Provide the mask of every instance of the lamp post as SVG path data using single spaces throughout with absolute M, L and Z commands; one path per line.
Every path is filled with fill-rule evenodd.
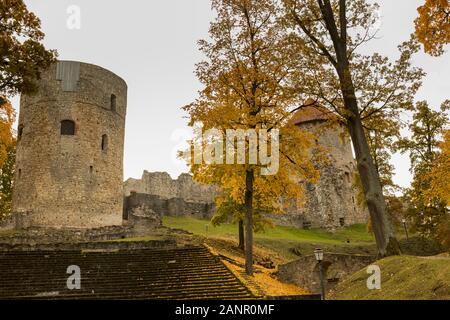
M 314 250 L 315 257 L 319 265 L 319 274 L 320 278 L 321 294 L 322 300 L 325 300 L 325 288 L 324 284 L 323 267 L 322 260 L 323 262 L 323 250 L 319 248 L 318 248 Z
M 403 226 L 405 231 L 407 241 L 408 239 L 409 241 L 409 237 L 406 224 L 406 219 L 402 219 Z

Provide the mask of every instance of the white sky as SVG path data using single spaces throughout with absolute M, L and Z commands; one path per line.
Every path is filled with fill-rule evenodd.
M 128 84 L 128 109 L 126 125 L 125 158 L 125 177 L 140 177 L 143 171 L 168 171 L 174 178 L 188 169 L 178 161 L 174 160 L 174 152 L 180 145 L 181 138 L 187 131 L 185 113 L 179 108 L 195 100 L 200 86 L 193 72 L 194 65 L 203 58 L 197 49 L 196 40 L 207 37 L 209 23 L 213 16 L 209 0 L 135 0 L 126 2 L 106 0 L 53 0 L 47 1 L 25 0 L 30 10 L 36 13 L 42 22 L 42 28 L 46 35 L 44 43 L 49 48 L 58 49 L 60 60 L 77 60 L 102 66 L 121 76 Z M 382 25 L 378 37 L 363 50 L 375 50 L 393 58 L 397 58 L 397 45 L 408 38 L 413 31 L 413 22 L 417 14 L 416 9 L 424 0 L 380 0 Z M 439 58 L 429 57 L 423 54 L 416 56 L 414 63 L 428 73 L 416 100 L 426 99 L 435 109 L 450 95 L 450 53 Z M 402 186 L 408 186 L 410 182 L 409 157 L 396 155 L 392 159 L 396 169 L 395 182 Z M 69 15 L 66 10 L 72 4 L 81 8 L 81 29 L 71 31 L 66 25 Z M 14 98 L 13 104 L 18 110 L 18 99 Z

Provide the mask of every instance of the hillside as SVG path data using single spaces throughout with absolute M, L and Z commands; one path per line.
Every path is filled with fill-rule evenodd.
M 255 247 L 270 252 L 270 257 L 280 263 L 285 263 L 297 259 L 302 256 L 312 254 L 315 248 L 319 247 L 328 252 L 354 254 L 367 254 L 376 255 L 376 247 L 373 235 L 368 233 L 365 225 L 359 224 L 336 230 L 335 232 L 318 229 L 305 230 L 292 227 L 277 226 L 273 228 L 269 228 L 264 232 L 254 234 Z M 210 221 L 198 219 L 190 217 L 175 217 L 163 216 L 163 226 L 175 229 L 181 229 L 190 232 L 195 235 L 202 237 L 208 242 L 219 242 L 226 243 L 237 246 L 237 224 L 224 224 L 217 226 L 211 225 Z M 397 234 L 403 254 L 425 256 L 435 255 L 443 251 L 433 242 L 411 235 L 409 240 L 404 239 L 401 231 Z
M 378 261 L 374 264 L 379 266 L 381 270 L 381 290 L 368 290 L 366 284 L 367 279 L 369 276 L 364 268 L 339 284 L 329 296 L 330 299 L 343 300 L 387 300 L 391 299 L 400 300 L 450 300 L 450 258 L 448 254 L 429 257 L 400 256 L 394 257 L 389 257 Z
M 376 254 L 376 247 L 372 235 L 366 232 L 366 225 L 355 225 L 332 232 L 318 229 L 307 230 L 288 227 L 276 226 L 254 236 L 255 277 L 249 277 L 245 275 L 244 266 L 245 261 L 243 252 L 237 248 L 237 224 L 225 224 L 215 227 L 208 221 L 185 216 L 177 217 L 163 216 L 163 223 L 164 227 L 152 236 L 117 240 L 118 241 L 128 241 L 151 240 L 156 238 L 176 240 L 180 245 L 206 245 L 214 254 L 218 255 L 232 272 L 257 296 L 301 295 L 310 293 L 306 288 L 281 282 L 276 275 L 279 266 L 312 254 L 315 248 L 320 247 L 327 253 L 362 254 Z M 434 277 L 434 272 L 440 272 L 444 270 L 440 264 L 450 264 L 449 258 L 440 257 L 418 258 L 405 256 L 390 259 L 418 259 L 423 263 L 430 263 L 430 270 L 425 268 L 427 277 L 414 276 L 412 271 L 404 275 L 408 279 L 423 279 L 427 282 L 427 286 L 419 284 L 414 288 L 410 289 L 412 296 L 421 299 L 420 295 L 415 291 L 422 286 L 430 287 L 429 292 L 435 289 L 437 297 L 442 295 L 441 290 L 448 290 L 448 282 L 443 281 L 441 286 L 439 280 L 450 276 L 447 268 L 447 273 L 438 277 Z M 404 239 L 399 231 L 400 246 L 405 255 L 433 256 L 441 252 L 434 242 L 428 241 L 416 236 Z M 396 284 L 386 283 L 385 273 L 392 274 L 398 273 L 403 276 L 404 267 L 409 265 L 408 260 L 402 264 L 394 262 L 394 267 L 399 267 L 395 272 L 389 267 L 384 267 L 384 259 L 379 263 L 382 270 L 382 286 L 387 285 L 382 292 L 390 291 L 384 295 L 389 299 L 399 298 L 409 299 L 413 298 L 403 295 L 397 297 Z M 362 287 L 361 291 L 355 291 L 355 298 L 366 299 L 367 288 L 365 282 L 369 275 L 364 270 L 358 273 L 361 280 L 349 284 Z M 352 295 L 346 295 L 345 292 L 352 292 L 353 288 L 338 287 L 342 289 L 336 295 L 337 299 L 351 299 Z M 385 299 L 383 295 L 378 299 Z

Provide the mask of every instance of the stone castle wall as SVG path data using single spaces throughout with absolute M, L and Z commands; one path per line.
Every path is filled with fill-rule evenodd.
M 135 216 L 148 217 L 152 218 L 149 220 L 156 220 L 162 216 L 191 216 L 203 219 L 210 218 L 214 213 L 215 207 L 213 203 L 192 202 L 188 202 L 180 198 L 176 198 L 164 199 L 159 196 L 150 194 L 131 192 L 131 195 L 125 197 L 124 204 L 124 220 L 127 221 L 133 220 Z
M 332 128 L 325 126 L 327 121 L 316 120 L 298 123 L 299 128 L 315 134 L 317 144 L 324 148 L 330 160 L 328 164 L 320 166 L 321 175 L 318 183 L 305 185 L 305 203 L 301 206 L 292 205 L 285 214 L 266 214 L 275 224 L 303 228 L 324 228 L 333 229 L 358 223 L 366 223 L 368 218 L 367 210 L 357 205 L 356 198 L 357 191 L 354 186 L 354 172 L 356 168 L 352 152 L 350 138 L 344 134 L 345 129 L 339 126 Z M 213 202 L 218 189 L 212 186 L 196 183 L 189 174 L 183 174 L 177 179 L 172 179 L 168 173 L 162 172 L 152 173 L 145 171 L 141 179 L 128 179 L 124 185 L 125 196 L 129 196 L 131 191 L 156 197 L 145 200 L 153 203 L 149 206 L 165 215 L 194 215 L 202 217 L 209 217 L 214 214 Z M 193 211 L 191 203 L 197 204 Z
M 131 178 L 124 182 L 124 190 L 125 196 L 129 196 L 132 190 L 138 193 L 150 194 L 158 196 L 163 199 L 180 198 L 187 202 L 204 203 L 213 203 L 217 192 L 217 188 L 213 186 L 198 183 L 193 180 L 191 175 L 186 173 L 182 174 L 176 179 L 172 179 L 168 173 L 164 172 L 152 172 L 144 171 L 141 179 L 135 179 Z
M 121 78 L 109 71 L 97 66 L 78 62 L 62 61 L 50 67 L 48 71 L 42 73 L 37 92 L 31 95 L 22 95 L 20 107 L 15 184 L 13 196 L 13 212 L 24 213 L 31 219 L 29 226 L 91 228 L 122 224 L 123 189 L 123 155 L 125 120 L 127 101 L 127 85 Z M 63 120 L 69 120 L 75 123 L 75 134 L 62 134 L 61 128 Z
M 305 203 L 301 206 L 297 207 L 295 206 L 288 210 L 287 214 L 271 216 L 275 223 L 282 225 L 310 228 L 321 227 L 332 229 L 359 223 L 366 223 L 368 218 L 368 213 L 367 209 L 359 206 L 356 200 L 357 191 L 354 186 L 354 173 L 356 169 L 356 164 L 352 152 L 350 138 L 345 133 L 345 129 L 340 126 L 332 128 L 326 127 L 325 121 L 310 121 L 297 125 L 302 129 L 306 130 L 315 134 L 317 138 L 316 143 L 321 146 L 324 147 L 330 160 L 328 164 L 320 166 L 320 180 L 315 184 L 309 184 L 305 185 Z

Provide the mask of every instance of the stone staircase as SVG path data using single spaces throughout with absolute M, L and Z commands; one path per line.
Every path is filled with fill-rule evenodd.
M 205 247 L 187 247 L 185 248 L 122 250 L 108 251 L 103 250 L 41 251 L 12 251 L 0 252 L 0 299 L 249 299 L 254 298 L 250 292 L 225 266 L 218 257 L 214 256 Z M 81 271 L 81 289 L 68 290 L 67 279 L 72 275 L 67 273 L 67 268 L 72 265 L 79 266 Z

